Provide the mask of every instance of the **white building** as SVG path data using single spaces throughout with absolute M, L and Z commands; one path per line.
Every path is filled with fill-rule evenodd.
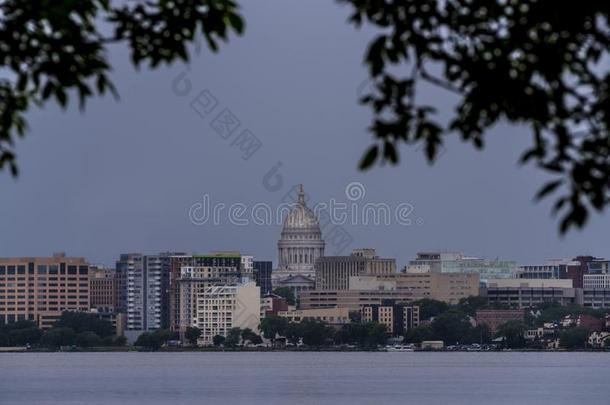
M 254 270 L 253 263 L 254 261 L 254 257 L 250 255 L 242 255 L 241 258 L 241 271 L 242 277 L 246 278 L 250 280 L 254 280 L 254 275 L 253 277 Z
M 404 270 L 405 273 L 479 273 L 481 283 L 485 283 L 490 279 L 514 278 L 517 272 L 517 265 L 515 261 L 506 261 L 496 259 L 492 260 L 476 257 L 467 256 L 459 252 L 419 252 L 415 259 L 411 260 Z
M 277 271 L 273 271 L 274 289 L 276 286 L 276 280 L 280 281 L 289 277 L 300 276 L 312 279 L 315 277 L 314 265 L 317 259 L 324 256 L 325 241 L 324 242 L 318 220 L 313 211 L 307 207 L 305 200 L 305 194 L 302 184 L 299 190 L 297 203 L 290 211 L 284 220 L 283 227 L 280 240 L 278 242 L 278 258 L 279 262 Z
M 583 289 L 610 289 L 610 274 L 587 274 L 583 276 Z
M 226 262 L 224 266 L 182 266 L 180 269 L 180 277 L 177 281 L 178 285 L 180 324 L 180 331 L 185 331 L 187 326 L 191 326 L 196 315 L 198 297 L 207 288 L 214 285 L 238 285 L 241 281 L 240 269 L 236 266 L 229 266 Z
M 202 332 L 198 343 L 205 345 L 213 344 L 213 336 L 218 335 L 226 337 L 231 329 L 237 327 L 244 329 L 249 328 L 257 333 L 260 322 L 260 288 L 253 282 L 249 282 L 236 286 L 210 286 L 198 295 L 196 316 L 192 325 L 198 327 Z

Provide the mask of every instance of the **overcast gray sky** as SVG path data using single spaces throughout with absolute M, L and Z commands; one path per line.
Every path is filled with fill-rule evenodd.
M 16 181 L 2 172 L 0 256 L 48 255 L 57 250 L 88 258 L 91 262 L 110 264 L 123 252 L 239 250 L 275 262 L 280 226 L 191 224 L 188 209 L 208 195 L 212 203 L 243 203 L 250 207 L 261 201 L 275 207 L 291 185 L 302 182 L 313 201 L 346 201 L 345 188 L 351 182 L 361 182 L 367 192 L 360 203 L 413 204 L 410 227 L 393 222 L 388 226 L 343 225 L 354 241 L 349 247 L 375 247 L 381 256 L 397 257 L 399 268 L 419 250 L 463 251 L 472 255 L 529 263 L 587 253 L 608 257 L 607 239 L 608 217 L 595 216 L 585 230 L 559 238 L 556 219 L 550 218 L 549 203 L 534 204 L 531 199 L 545 178 L 541 172 L 515 163 L 530 139 L 525 129 L 500 125 L 489 134 L 483 154 L 453 138 L 434 168 L 425 163 L 422 153 L 403 147 L 400 167 L 384 167 L 360 174 L 356 165 L 371 139 L 366 129 L 370 121 L 370 112 L 357 103 L 359 85 L 368 77 L 361 60 L 372 31 L 358 31 L 346 23 L 349 10 L 328 1 L 269 0 L 262 2 L 245 1 L 243 12 L 248 22 L 245 37 L 234 38 L 215 56 L 204 50 L 191 61 L 188 77 L 192 87 L 181 96 L 172 91 L 172 81 L 185 70 L 185 65 L 138 71 L 131 67 L 125 49 L 115 47 L 109 56 L 115 68 L 112 77 L 122 97 L 118 102 L 109 97 L 92 101 L 83 115 L 73 106 L 66 113 L 51 105 L 29 114 L 30 133 L 16 145 L 21 175 Z M 210 127 L 216 115 L 227 107 L 241 123 L 235 135 L 248 128 L 263 144 L 249 160 L 244 161 L 239 150 Z M 218 100 L 215 110 L 203 118 L 188 105 L 205 88 Z M 279 162 L 284 186 L 273 192 L 263 186 L 263 176 Z M 446 109 L 452 106 L 447 94 L 430 90 L 423 96 Z

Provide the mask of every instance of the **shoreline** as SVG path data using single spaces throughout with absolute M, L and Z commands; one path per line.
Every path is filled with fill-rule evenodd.
M 93 348 L 66 350 L 32 349 L 18 348 L 9 348 L 5 347 L 0 349 L 0 355 L 4 353 L 125 353 L 129 352 L 136 353 L 204 353 L 208 352 L 233 353 L 264 353 L 333 352 L 360 353 L 560 353 L 577 352 L 600 353 L 610 353 L 610 349 L 578 349 L 574 350 L 564 349 L 520 349 L 498 350 L 424 350 L 418 349 L 411 351 L 396 351 L 381 349 L 362 349 L 312 348 L 287 349 L 257 348 L 187 348 L 163 348 L 156 350 L 148 350 L 137 348 L 101 348 Z

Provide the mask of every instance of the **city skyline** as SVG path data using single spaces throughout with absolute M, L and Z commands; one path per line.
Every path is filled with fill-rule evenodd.
M 29 135 L 16 143 L 21 175 L 15 181 L 5 173 L 0 178 L 2 193 L 0 255 L 47 255 L 60 250 L 91 258 L 92 262 L 110 264 L 119 252 L 177 250 L 198 251 L 240 249 L 276 262 L 275 240 L 280 227 L 199 227 L 188 222 L 188 208 L 206 193 L 225 202 L 277 204 L 290 186 L 304 183 L 315 201 L 341 197 L 347 184 L 356 181 L 365 184 L 369 201 L 410 202 L 424 222 L 418 227 L 393 226 L 385 228 L 350 227 L 355 246 L 376 246 L 380 254 L 404 262 L 421 250 L 459 250 L 490 258 L 499 256 L 525 263 L 541 258 L 569 256 L 582 252 L 610 256 L 604 237 L 610 218 L 594 215 L 582 232 L 574 231 L 560 239 L 556 219 L 549 215 L 551 202 L 533 203 L 533 197 L 546 176 L 531 167 L 519 167 L 516 163 L 530 136 L 521 128 L 501 125 L 493 129 L 482 154 L 450 135 L 443 154 L 434 166 L 429 166 L 417 148 L 402 147 L 402 166 L 380 167 L 361 174 L 356 165 L 370 140 L 367 131 L 371 113 L 356 102 L 366 84 L 367 70 L 360 64 L 366 42 L 373 32 L 365 27 L 358 32 L 344 23 L 348 10 L 332 3 L 313 6 L 294 1 L 280 4 L 242 5 L 248 18 L 248 35 L 234 40 L 216 56 L 204 49 L 186 66 L 179 63 L 152 71 L 143 66 L 138 72 L 127 63 L 127 53 L 123 47 L 111 48 L 109 55 L 115 69 L 112 76 L 121 93 L 120 101 L 107 97 L 93 100 L 84 115 L 72 104 L 64 113 L 52 104 L 28 113 Z M 236 133 L 248 128 L 263 144 L 247 161 L 240 148 L 220 136 L 211 126 L 215 116 L 227 107 L 242 123 Z M 204 119 L 190 106 L 191 102 L 206 88 L 218 100 L 217 110 Z M 269 192 L 263 185 L 263 177 L 279 163 L 284 182 L 281 190 Z M 453 101 L 432 87 L 421 95 L 450 110 Z M 188 95 L 175 95 L 182 85 L 180 79 L 188 78 L 192 87 Z M 312 31 L 304 15 L 315 18 L 320 30 Z

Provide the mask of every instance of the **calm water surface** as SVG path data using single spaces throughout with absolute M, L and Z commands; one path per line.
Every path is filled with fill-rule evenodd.
M 26 353 L 0 354 L 0 404 L 32 405 L 45 404 L 163 405 L 200 404 L 425 404 L 554 404 L 610 404 L 610 354 L 599 353 L 398 353 Z

